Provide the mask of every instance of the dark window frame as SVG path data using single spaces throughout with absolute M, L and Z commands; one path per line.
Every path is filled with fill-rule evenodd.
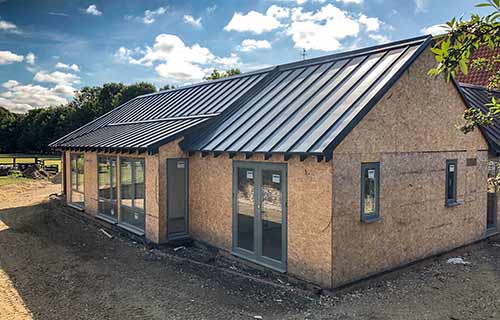
M 449 207 L 454 206 L 458 204 L 457 194 L 457 190 L 458 168 L 458 163 L 457 159 L 448 159 L 447 161 L 446 159 L 445 176 L 445 206 Z M 454 169 L 453 173 L 454 179 L 452 188 L 453 196 L 452 198 L 449 198 L 449 187 L 450 169 L 450 165 L 454 165 Z
M 380 220 L 380 162 L 370 162 L 368 163 L 362 163 L 361 165 L 360 190 L 361 188 L 360 207 L 360 217 L 361 221 L 369 223 L 370 222 L 374 222 Z M 366 214 L 365 209 L 365 205 L 364 201 L 365 197 L 365 173 L 371 169 L 375 169 L 375 198 L 374 196 L 375 204 L 375 209 L 373 213 Z
M 77 208 L 84 209 L 85 205 L 85 157 L 84 153 L 71 153 L 70 156 L 70 204 L 77 207 Z M 81 174 L 83 175 L 82 190 L 79 189 L 80 183 L 80 172 L 78 166 L 78 161 L 79 157 L 83 159 L 83 168 Z M 83 204 L 81 205 L 73 201 L 73 193 L 77 193 L 81 195 L 83 200 Z M 74 180 L 73 173 L 75 173 L 76 180 Z M 75 161 L 75 165 L 73 168 L 73 161 Z M 73 188 L 75 184 L 76 188 Z
M 97 164 L 97 177 L 98 203 L 98 215 L 102 215 L 108 219 L 112 219 L 108 222 L 117 223 L 118 213 L 118 193 L 120 188 L 118 178 L 118 172 L 119 168 L 118 161 L 119 163 L 118 157 L 114 156 L 104 155 L 98 155 Z M 103 197 L 100 192 L 101 188 L 100 181 L 100 165 L 102 160 L 108 161 L 110 166 L 109 178 L 110 188 L 110 198 Z M 114 206 L 115 213 L 115 217 L 108 216 L 106 213 L 101 212 L 100 205 L 101 202 L 107 202 Z M 112 161 L 114 161 L 114 173 L 113 170 Z M 113 178 L 114 180 L 114 187 L 113 184 Z
M 119 168 L 120 174 L 119 182 L 119 186 L 117 186 L 117 190 L 119 190 L 119 197 L 120 201 L 119 205 L 120 211 L 118 217 L 118 225 L 140 236 L 144 235 L 145 230 L 146 216 L 146 162 L 144 158 L 126 157 L 120 157 L 118 161 Z M 132 206 L 123 203 L 124 201 L 122 194 L 123 194 L 123 171 L 122 173 L 123 162 L 130 162 L 131 168 L 131 185 L 134 186 L 131 190 L 132 194 L 131 202 Z M 143 177 L 144 190 L 143 207 L 136 206 L 135 201 L 140 198 L 136 198 L 136 191 L 135 186 L 137 182 L 137 176 L 136 171 L 135 162 L 139 162 L 142 164 L 143 172 Z M 140 228 L 129 223 L 125 221 L 123 217 L 124 213 L 123 212 L 124 210 L 128 210 L 142 215 L 144 220 L 144 228 Z

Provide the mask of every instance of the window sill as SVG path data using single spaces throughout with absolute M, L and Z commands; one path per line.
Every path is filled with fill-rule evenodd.
M 364 223 L 369 224 L 378 222 L 383 220 L 383 218 L 379 216 L 375 216 L 377 217 L 363 217 L 361 218 L 361 222 Z
M 454 202 L 449 202 L 445 203 L 445 207 L 454 207 L 462 204 L 462 202 L 456 201 L 452 201 Z
M 117 224 L 117 220 L 111 217 L 98 213 L 97 215 L 96 213 L 96 218 L 97 218 L 106 222 L 113 224 Z
M 144 231 L 138 228 L 128 224 L 124 223 L 118 223 L 117 225 L 122 228 L 139 236 L 143 236 L 145 235 Z
M 75 209 L 82 212 L 85 210 L 84 207 L 80 206 L 70 203 L 66 205 L 69 207 Z

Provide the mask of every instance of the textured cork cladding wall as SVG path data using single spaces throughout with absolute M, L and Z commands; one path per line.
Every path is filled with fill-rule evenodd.
M 84 188 L 85 212 L 93 216 L 97 215 L 98 207 L 98 194 L 97 159 L 97 154 L 94 152 L 85 152 L 84 155 L 85 162 L 84 175 Z
M 486 215 L 487 143 L 478 131 L 464 136 L 455 126 L 461 122 L 461 113 L 466 108 L 452 83 L 446 83 L 441 79 L 430 79 L 426 74 L 427 70 L 435 64 L 431 52 L 425 52 L 396 83 L 385 96 L 352 131 L 333 153 L 333 190 L 333 287 L 448 249 L 468 243 L 481 237 L 485 231 Z M 383 220 L 372 224 L 360 223 L 360 180 L 361 162 L 380 161 L 380 214 Z M 445 207 L 445 159 L 458 159 L 458 199 L 461 204 L 451 208 Z M 477 166 L 466 167 L 466 158 L 477 157 Z
M 274 156 L 266 162 L 282 163 L 286 163 L 288 172 L 288 217 L 287 226 L 288 244 L 287 248 L 288 256 L 288 273 L 324 286 L 331 286 L 331 208 L 332 190 L 331 179 L 332 175 L 330 163 L 318 162 L 314 158 L 309 158 L 302 162 L 295 157 L 285 162 L 282 156 Z M 193 238 L 202 240 L 220 248 L 230 251 L 232 246 L 232 176 L 233 160 L 244 161 L 264 161 L 262 156 L 258 155 L 249 160 L 244 160 L 243 156 L 237 156 L 231 159 L 226 154 L 215 158 L 211 156 L 202 157 L 198 154 L 190 158 L 190 233 Z

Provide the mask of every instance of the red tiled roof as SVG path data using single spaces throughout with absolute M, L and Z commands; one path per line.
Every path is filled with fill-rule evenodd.
M 460 72 L 457 75 L 457 80 L 462 83 L 467 83 L 482 86 L 487 86 L 489 81 L 488 80 L 491 74 L 487 70 L 480 71 L 474 68 L 470 67 L 467 75 L 465 75 Z M 499 54 L 500 54 L 500 47 L 493 50 L 486 46 L 481 46 L 473 55 L 471 61 L 477 58 L 491 58 Z

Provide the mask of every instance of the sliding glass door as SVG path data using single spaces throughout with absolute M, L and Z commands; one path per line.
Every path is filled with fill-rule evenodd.
M 235 162 L 233 176 L 234 193 L 233 205 L 234 209 L 233 228 L 233 251 L 237 254 L 281 271 L 286 271 L 286 164 L 275 164 L 251 162 Z

